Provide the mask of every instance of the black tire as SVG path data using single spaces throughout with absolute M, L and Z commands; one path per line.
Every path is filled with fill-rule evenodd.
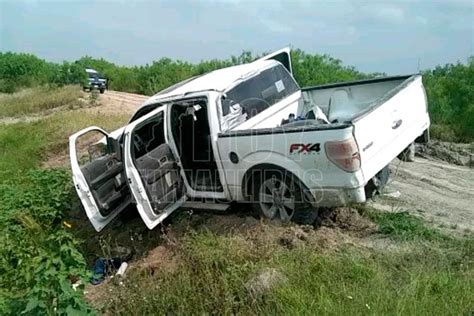
M 259 170 L 253 177 L 252 203 L 254 210 L 260 214 L 260 216 L 276 222 L 285 223 L 292 221 L 299 224 L 312 225 L 318 216 L 318 210 L 311 205 L 309 200 L 310 196 L 308 192 L 292 174 L 279 170 Z M 285 192 L 275 202 L 275 195 L 272 202 L 268 200 L 267 203 L 262 200 L 262 194 L 266 189 L 266 197 L 270 198 L 270 189 L 267 185 L 271 180 L 275 186 L 275 192 L 279 189 Z M 294 209 L 287 207 L 289 203 L 285 203 L 290 200 L 294 196 Z M 271 216 L 269 213 L 272 207 L 276 208 L 274 216 Z M 286 216 L 280 216 L 286 211 Z
M 100 89 L 100 94 L 103 94 L 105 91 L 105 89 L 103 88 Z
M 376 194 L 380 194 L 388 182 L 390 175 L 390 170 L 388 165 L 387 165 L 380 171 L 369 181 L 365 187 L 365 191 L 366 199 L 368 199 L 373 198 Z

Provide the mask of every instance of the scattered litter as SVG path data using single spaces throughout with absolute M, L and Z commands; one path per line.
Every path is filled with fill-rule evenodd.
M 101 258 L 97 260 L 96 261 L 93 268 L 93 275 L 90 282 L 94 285 L 97 285 L 103 282 L 105 278 L 105 276 L 120 268 L 120 267 L 124 261 L 119 257 L 114 257 L 116 258 L 107 259 Z
M 72 285 L 73 290 L 76 291 L 77 289 L 81 284 L 81 280 L 79 280 L 74 283 Z
M 65 221 L 63 221 L 63 225 L 68 228 L 72 228 L 72 225 L 69 223 Z
M 124 276 L 126 270 L 128 266 L 127 262 L 122 262 L 118 270 L 117 271 L 116 276 Z

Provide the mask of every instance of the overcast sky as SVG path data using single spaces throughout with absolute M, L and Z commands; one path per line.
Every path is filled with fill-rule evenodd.
M 51 61 L 75 60 L 84 55 L 104 58 L 122 65 L 134 65 L 145 64 L 164 56 L 194 62 L 204 59 L 223 58 L 240 54 L 244 49 L 259 53 L 291 45 L 310 53 L 327 54 L 340 59 L 346 64 L 355 66 L 362 71 L 395 74 L 417 72 L 419 62 L 422 69 L 449 62 L 464 61 L 473 54 L 474 40 L 474 0 L 353 1 L 347 0 L 318 1 L 304 0 L 211 0 L 193 1 L 185 0 L 163 1 L 116 1 L 42 0 L 18 1 L 0 0 L 0 51 L 30 52 Z

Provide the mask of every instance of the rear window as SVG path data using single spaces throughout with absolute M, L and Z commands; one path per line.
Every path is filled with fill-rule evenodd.
M 254 116 L 283 99 L 299 90 L 298 86 L 292 77 L 282 65 L 278 64 L 277 66 L 264 70 L 259 74 L 242 82 L 230 90 L 226 92 L 226 96 L 221 98 L 222 110 L 224 116 L 230 112 L 230 105 L 239 104 L 243 112 L 247 114 L 247 119 Z

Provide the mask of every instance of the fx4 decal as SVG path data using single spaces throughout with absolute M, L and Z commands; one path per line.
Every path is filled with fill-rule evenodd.
M 291 144 L 289 150 L 290 154 L 296 153 L 301 154 L 312 153 L 316 153 L 320 151 L 320 143 L 313 143 L 315 144 L 310 143 L 308 144 Z

